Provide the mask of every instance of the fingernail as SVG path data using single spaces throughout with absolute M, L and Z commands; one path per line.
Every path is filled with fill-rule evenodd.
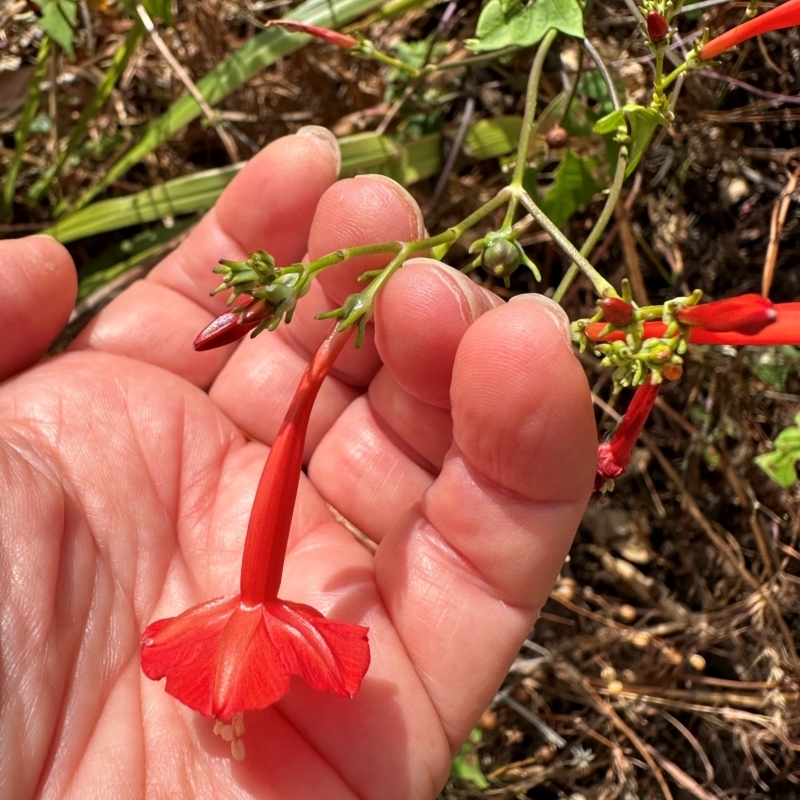
M 336 168 L 336 173 L 338 176 L 341 165 L 341 153 L 338 140 L 334 134 L 324 127 L 315 125 L 301 127 L 294 135 L 304 138 L 312 139 L 324 143 L 333 153 L 335 158 Z
M 536 293 L 527 293 L 515 296 L 508 302 L 517 304 L 522 303 L 528 303 L 535 304 L 544 312 L 548 315 L 556 329 L 561 333 L 566 344 L 572 353 L 572 335 L 570 323 L 566 313 L 560 305 L 544 295 Z
M 364 179 L 376 181 L 384 184 L 390 187 L 408 206 L 412 216 L 412 226 L 416 226 L 416 234 L 419 238 L 425 235 L 425 228 L 423 215 L 416 201 L 410 193 L 401 185 L 394 180 L 386 176 L 377 174 L 368 174 L 356 176 L 357 179 Z
M 33 234 L 26 238 L 38 239 L 42 239 L 54 242 L 57 241 L 54 237 L 48 234 L 42 233 L 36 233 L 38 234 Z

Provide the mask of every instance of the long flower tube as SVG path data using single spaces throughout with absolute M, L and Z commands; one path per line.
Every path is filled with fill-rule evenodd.
M 234 758 L 244 757 L 244 747 L 239 738 L 243 732 L 242 711 L 270 706 L 288 692 L 292 675 L 301 676 L 312 688 L 351 698 L 357 692 L 370 661 L 367 627 L 329 620 L 307 605 L 280 600 L 278 594 L 301 469 L 304 443 L 314 399 L 335 360 L 355 328 L 338 333 L 335 325 L 307 366 L 270 451 L 260 479 L 246 535 L 240 581 L 240 593 L 199 604 L 176 617 L 157 621 L 148 626 L 142 635 L 141 658 L 143 672 L 154 681 L 166 677 L 166 691 L 191 708 L 218 720 L 215 730 L 231 741 Z
M 620 476 L 629 465 L 633 448 L 640 435 L 658 394 L 661 384 L 649 381 L 638 387 L 624 416 L 622 417 L 609 440 L 601 443 L 598 448 L 598 463 L 594 486 L 594 492 L 600 491 L 606 483 Z
M 727 31 L 706 43 L 700 50 L 700 59 L 705 60 L 710 60 L 715 58 L 725 51 L 753 37 L 777 30 L 800 25 L 800 0 L 790 0 L 772 9 Z
M 693 344 L 745 346 L 800 345 L 800 302 L 774 304 L 777 319 L 753 334 L 735 330 L 709 330 L 699 327 L 689 327 L 689 342 Z M 609 342 L 625 340 L 625 331 L 619 330 L 603 335 L 603 331 L 608 327 L 603 321 L 588 324 L 584 332 L 589 339 L 596 342 Z M 662 321 L 643 323 L 645 339 L 662 338 L 668 328 Z

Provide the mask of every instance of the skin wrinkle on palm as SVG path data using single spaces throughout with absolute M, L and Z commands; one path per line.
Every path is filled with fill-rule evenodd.
M 312 415 L 305 457 L 312 480 L 301 480 L 282 593 L 370 627 L 376 656 L 356 698 L 342 701 L 296 685 L 274 710 L 254 713 L 247 724 L 247 759 L 235 770 L 209 769 L 228 747 L 191 719 L 152 681 L 94 671 L 110 651 L 128 651 L 146 622 L 231 590 L 236 571 L 231 549 L 242 540 L 247 511 L 265 449 L 286 406 L 263 402 L 246 366 L 249 359 L 273 359 L 275 385 L 292 387 L 321 334 L 311 317 L 326 295 L 309 294 L 308 318 L 296 317 L 289 337 L 277 331 L 220 351 L 187 356 L 185 348 L 204 323 L 173 315 L 162 351 L 136 350 L 136 342 L 151 342 L 164 325 L 159 282 L 201 309 L 209 285 L 207 268 L 220 243 L 214 215 L 133 294 L 113 302 L 66 354 L 21 373 L 22 366 L 33 363 L 66 318 L 69 302 L 29 315 L 26 295 L 19 298 L 19 320 L 42 326 L 38 334 L 18 337 L 13 355 L 0 345 L 0 367 L 10 379 L 0 386 L 0 429 L 8 428 L 14 409 L 27 409 L 49 443 L 35 454 L 45 472 L 71 482 L 85 506 L 84 488 L 93 487 L 95 509 L 126 507 L 109 530 L 93 519 L 92 539 L 75 539 L 82 520 L 68 518 L 61 537 L 77 547 L 75 592 L 92 592 L 95 573 L 108 586 L 137 576 L 128 608 L 121 596 L 88 625 L 69 630 L 68 652 L 80 645 L 85 667 L 68 686 L 56 665 L 28 647 L 24 675 L 45 675 L 66 694 L 36 717 L 43 739 L 29 738 L 24 770 L 14 766 L 12 796 L 23 796 L 40 773 L 63 707 L 77 712 L 44 787 L 70 784 L 85 794 L 110 778 L 92 771 L 102 752 L 119 762 L 112 780 L 116 796 L 130 796 L 144 776 L 150 787 L 169 787 L 172 796 L 194 796 L 190 787 L 199 777 L 220 797 L 236 782 L 244 795 L 354 797 L 404 798 L 434 797 L 447 776 L 451 756 L 493 695 L 534 618 L 504 609 L 503 599 L 519 591 L 492 569 L 493 592 L 487 595 L 453 563 L 437 560 L 435 540 L 411 535 L 420 520 L 399 494 L 383 510 L 403 521 L 386 534 L 368 526 L 365 534 L 380 542 L 375 559 L 332 518 L 325 504 L 330 461 L 349 442 L 348 409 L 382 366 L 395 378 L 369 398 L 379 417 L 403 439 L 406 423 L 390 410 L 413 409 L 444 443 L 453 418 L 481 425 L 483 440 L 497 426 L 491 411 L 524 371 L 533 380 L 518 387 L 514 415 L 540 414 L 569 429 L 574 459 L 563 471 L 546 468 L 547 481 L 572 498 L 560 513 L 543 517 L 536 504 L 520 505 L 525 530 L 490 531 L 515 574 L 544 597 L 555 578 L 590 490 L 595 448 L 594 425 L 585 377 L 546 313 L 475 301 L 484 291 L 443 267 L 434 268 L 452 283 L 425 279 L 433 265 L 421 258 L 408 265 L 381 293 L 363 352 L 343 352 L 336 379 L 327 379 Z M 13 607 L 45 615 L 48 609 L 73 607 L 78 598 L 51 595 L 69 588 L 57 583 L 31 608 L 27 590 L 43 584 L 31 571 L 34 563 L 59 563 L 46 519 L 51 497 L 38 483 L 24 492 L 18 481 L 33 476 L 13 452 L 15 469 L 2 475 L 11 496 L 39 498 L 26 515 L 26 549 L 39 555 L 17 567 L 26 573 L 12 585 L 0 567 L 0 590 Z M 247 186 L 274 187 L 272 161 L 296 146 L 326 180 L 293 185 L 311 211 L 294 219 L 307 239 L 316 208 L 333 179 L 324 150 L 290 138 L 263 151 L 224 199 L 230 211 L 247 197 Z M 405 195 L 378 181 L 343 181 L 349 215 L 358 214 L 360 192 L 369 195 L 371 235 L 382 239 L 414 237 L 417 214 Z M 47 240 L 1 243 L 6 261 L 27 276 L 49 263 L 55 295 L 74 295 L 74 270 L 63 248 Z M 509 336 L 520 337 L 519 355 L 498 363 L 496 372 L 484 369 L 484 337 Z M 249 214 L 238 231 L 245 244 L 264 246 L 279 231 Z M 446 529 L 455 509 L 436 483 L 424 490 L 439 525 Z M 428 530 L 482 565 L 485 556 L 457 530 Z M 328 215 L 315 234 L 320 247 L 329 248 L 350 230 Z M 440 363 L 419 358 L 422 343 L 435 331 L 440 341 L 453 343 Z M 552 400 L 534 378 L 540 369 L 562 386 L 555 415 L 545 412 Z M 460 387 L 446 409 L 418 398 L 444 396 L 451 374 Z M 487 510 L 500 501 L 492 474 L 479 492 Z M 26 717 L 16 712 L 13 736 L 3 713 L 1 741 L 15 740 Z M 345 269 L 337 286 L 335 269 L 327 278 L 324 291 L 339 295 L 349 280 Z M 489 660 L 473 651 L 476 636 L 494 643 Z M 397 481 L 418 466 L 400 450 Z M 477 339 L 464 315 L 465 306 L 481 317 Z M 541 449 L 531 470 L 531 481 L 544 481 Z M 436 587 L 437 614 L 428 617 L 424 598 Z M 60 632 L 42 617 L 28 618 L 42 631 Z M 477 443 L 467 436 L 464 459 L 473 459 Z M 459 488 L 462 505 L 473 505 L 467 483 Z M 74 401 L 81 412 L 53 414 Z M 101 407 L 102 417 L 85 417 L 82 410 Z M 196 514 L 206 495 L 210 516 Z M 430 563 L 437 572 L 418 572 L 416 564 Z M 529 548 L 531 534 L 542 543 L 533 554 Z M 167 515 L 163 498 L 178 498 Z M 13 642 L 3 637 L 5 663 Z M 96 566 L 97 551 L 110 554 Z M 117 613 L 138 624 L 120 624 Z M 192 384 L 212 386 L 208 395 Z

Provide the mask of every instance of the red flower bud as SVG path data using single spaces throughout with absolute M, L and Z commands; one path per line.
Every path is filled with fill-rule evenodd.
M 754 293 L 694 306 L 681 306 L 674 315 L 682 324 L 716 332 L 728 331 L 752 335 L 757 333 L 777 320 L 778 315 L 773 302 Z
M 241 339 L 259 323 L 257 322 L 247 325 L 239 324 L 239 313 L 226 312 L 213 320 L 196 338 L 193 343 L 193 348 L 197 351 L 204 351 L 213 349 L 233 343 Z
M 715 58 L 723 52 L 753 37 L 772 31 L 800 25 L 800 0 L 787 0 L 789 1 L 733 28 L 713 39 L 703 46 L 700 52 L 700 57 L 703 61 Z
M 629 324 L 633 320 L 634 310 L 630 304 L 619 298 L 611 297 L 607 297 L 600 302 L 600 306 L 604 319 L 608 322 L 618 327 L 623 327 Z
M 688 341 L 693 344 L 711 345 L 754 346 L 791 345 L 800 346 L 800 302 L 774 304 L 778 319 L 752 335 L 735 330 L 713 331 L 697 327 L 690 328 Z M 603 336 L 606 324 L 602 322 L 588 324 L 583 331 L 589 340 L 599 342 L 608 342 L 625 340 L 625 333 L 617 330 Z M 644 327 L 644 338 L 662 338 L 668 327 L 662 322 L 645 322 Z
M 647 15 L 646 20 L 646 24 L 649 37 L 653 43 L 657 43 L 664 40 L 668 31 L 668 25 L 664 17 L 658 11 L 650 11 Z
M 332 30 L 292 20 L 281 19 L 283 20 L 273 20 L 266 24 L 269 26 L 278 26 L 292 32 L 304 33 L 346 50 L 352 50 L 358 45 L 358 41 L 355 37 Z

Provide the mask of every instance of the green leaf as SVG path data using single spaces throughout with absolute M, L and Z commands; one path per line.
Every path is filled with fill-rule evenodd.
M 602 134 L 606 134 L 614 132 L 624 123 L 624 113 L 622 109 L 618 109 L 609 113 L 596 122 L 592 129 L 594 133 Z
M 624 109 L 630 125 L 632 142 L 630 160 L 626 169 L 626 177 L 633 173 L 652 139 L 656 129 L 659 125 L 668 126 L 668 121 L 659 113 L 652 108 L 640 106 L 636 104 L 627 104 Z
M 515 151 L 519 141 L 522 125 L 522 117 L 514 116 L 504 116 L 491 119 L 480 119 L 470 127 L 464 139 L 464 150 L 471 156 L 478 159 L 489 159 L 509 154 Z
M 800 373 L 800 349 L 788 345 L 775 347 L 750 347 L 745 350 L 746 356 L 758 378 L 775 391 L 781 392 L 785 391 L 787 380 L 792 373 Z
M 800 413 L 795 418 L 795 426 L 791 426 L 782 431 L 775 439 L 775 450 L 755 457 L 754 461 L 774 482 L 783 488 L 789 489 L 798 479 L 796 464 L 800 459 Z
M 42 15 L 39 21 L 40 26 L 49 36 L 54 41 L 61 47 L 71 60 L 75 61 L 75 55 L 73 41 L 77 15 L 77 0 L 45 0 L 40 3 L 42 10 Z
M 467 40 L 468 47 L 475 52 L 486 52 L 501 49 L 509 46 L 528 47 L 540 41 L 549 29 L 554 28 L 568 35 L 578 38 L 584 38 L 582 9 L 577 0 L 533 0 L 525 7 L 517 0 L 489 0 L 482 10 L 476 29 L 476 39 Z
M 598 184 L 593 173 L 597 166 L 595 158 L 581 158 L 568 149 L 561 165 L 557 168 L 555 181 L 543 197 L 540 206 L 542 210 L 559 228 L 582 206 L 589 202 L 602 187 Z
M 480 727 L 476 726 L 451 763 L 450 779 L 468 781 L 481 790 L 488 788 L 490 784 L 480 768 L 477 747 L 482 741 L 482 732 Z
M 172 0 L 143 0 L 142 4 L 149 15 L 154 18 L 160 18 L 167 26 L 171 26 L 173 22 L 172 15 Z

